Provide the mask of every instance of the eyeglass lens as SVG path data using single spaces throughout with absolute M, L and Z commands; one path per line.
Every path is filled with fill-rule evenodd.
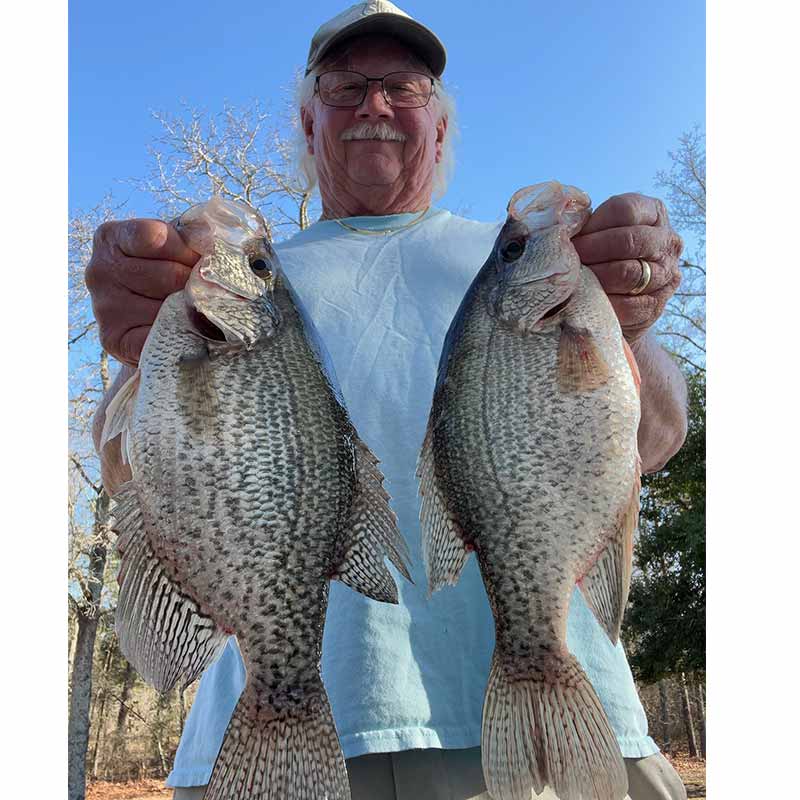
M 430 100 L 433 82 L 430 76 L 413 72 L 396 72 L 387 74 L 381 79 L 368 77 L 360 73 L 349 71 L 332 71 L 321 74 L 318 79 L 318 86 L 321 100 L 326 104 L 339 107 L 355 107 L 361 104 L 367 92 L 368 82 L 381 80 L 384 94 L 389 104 L 395 107 L 404 107 L 408 108 L 425 106 Z

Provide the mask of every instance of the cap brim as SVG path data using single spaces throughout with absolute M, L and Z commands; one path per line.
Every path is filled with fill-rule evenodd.
M 404 42 L 421 57 L 431 70 L 434 77 L 439 78 L 443 73 L 446 62 L 446 51 L 443 44 L 429 29 L 412 19 L 401 17 L 396 14 L 388 14 L 376 13 L 363 18 L 345 27 L 329 39 L 316 55 L 313 62 L 307 64 L 306 75 L 317 65 L 332 48 L 347 39 L 359 35 L 378 33 L 396 37 Z

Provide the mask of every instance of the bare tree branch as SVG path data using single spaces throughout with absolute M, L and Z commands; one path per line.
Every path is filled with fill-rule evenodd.
M 699 265 L 686 261 L 682 261 L 680 265 L 683 268 L 687 268 L 699 270 L 703 275 L 707 274 L 705 268 Z
M 673 336 L 678 337 L 687 341 L 694 347 L 701 351 L 701 352 L 705 353 L 705 348 L 686 334 L 676 331 L 659 331 L 656 335 L 663 336 Z
M 68 340 L 68 347 L 74 344 L 81 339 L 90 331 L 96 326 L 96 322 L 93 320 L 87 324 L 82 332 Z
M 657 172 L 655 183 L 665 189 L 670 216 L 675 227 L 681 232 L 691 231 L 699 236 L 701 250 L 693 260 L 681 259 L 680 266 L 684 272 L 681 290 L 674 294 L 659 322 L 658 335 L 672 338 L 675 355 L 692 368 L 699 369 L 705 355 L 705 284 L 706 270 L 704 261 L 705 245 L 706 190 L 705 167 L 705 137 L 698 125 L 680 136 L 678 148 L 668 154 L 671 161 L 670 169 Z
M 669 353 L 674 357 L 687 364 L 695 370 L 705 373 L 706 371 L 705 367 L 700 365 L 681 353 L 673 350 L 669 350 Z
M 102 491 L 102 486 L 99 486 L 90 479 L 80 462 L 71 454 L 70 459 L 76 469 L 84 480 L 95 492 L 98 496 Z
M 702 320 L 691 316 L 680 311 L 673 307 L 668 310 L 668 316 L 683 320 L 684 321 L 698 332 L 705 335 L 706 331 Z

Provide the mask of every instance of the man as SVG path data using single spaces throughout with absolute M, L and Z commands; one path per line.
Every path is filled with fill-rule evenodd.
M 431 206 L 432 193 L 447 147 L 447 102 L 440 80 L 446 51 L 435 35 L 389 2 L 374 0 L 353 6 L 321 27 L 312 40 L 300 110 L 305 147 L 319 186 L 323 210 L 320 221 L 276 248 L 284 269 L 328 347 L 353 423 L 380 459 L 399 525 L 416 557 L 413 586 L 399 579 L 399 606 L 375 603 L 333 582 L 323 645 L 323 674 L 347 762 L 353 798 L 453 798 L 486 798 L 479 753 L 481 708 L 493 643 L 493 622 L 475 561 L 471 559 L 458 584 L 427 599 L 420 551 L 415 463 L 425 427 L 443 338 L 463 294 L 492 247 L 499 226 L 461 219 Z M 642 408 L 639 444 L 644 471 L 657 470 L 678 450 L 686 434 L 685 387 L 679 371 L 648 333 L 680 281 L 676 262 L 682 247 L 659 200 L 632 194 L 615 197 L 600 205 L 574 242 L 583 262 L 594 269 L 610 298 L 640 367 Z M 126 363 L 99 412 L 94 426 L 98 440 L 106 404 L 131 373 L 163 297 L 183 286 L 197 257 L 170 226 L 152 219 L 102 225 L 86 276 L 105 349 Z M 646 723 L 621 646 L 613 648 L 576 591 L 569 611 L 568 642 L 596 687 L 626 757 L 632 800 L 686 798 L 681 782 L 646 733 Z M 170 779 L 176 799 L 201 798 L 228 720 L 245 679 L 241 659 L 232 640 L 217 663 L 207 670 L 188 719 Z M 103 480 L 112 493 L 127 474 L 113 442 L 102 452 Z

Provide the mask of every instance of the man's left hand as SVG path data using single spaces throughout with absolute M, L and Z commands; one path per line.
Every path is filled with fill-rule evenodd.
M 678 260 L 683 248 L 682 238 L 671 228 L 665 205 L 661 200 L 634 193 L 613 196 L 598 206 L 580 232 L 572 240 L 583 264 L 592 269 L 606 292 L 618 318 L 625 338 L 632 343 L 641 338 L 660 316 L 667 302 L 680 284 L 681 277 Z M 642 280 L 644 268 L 639 259 L 645 260 L 651 268 L 651 279 L 640 293 L 631 293 Z

